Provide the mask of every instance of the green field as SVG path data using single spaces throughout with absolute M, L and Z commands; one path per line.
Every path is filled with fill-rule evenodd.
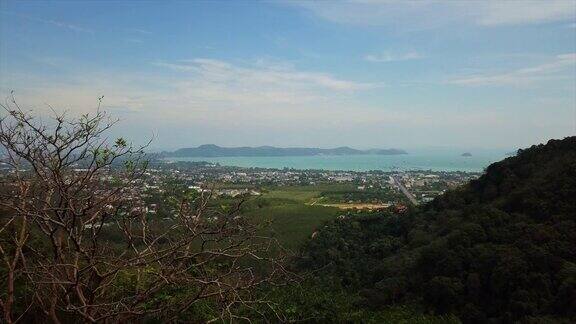
M 296 186 L 278 187 L 264 188 L 264 193 L 263 197 L 268 198 L 278 198 L 287 199 L 307 203 L 313 202 L 314 198 L 319 198 L 324 193 L 349 192 L 353 192 L 357 190 L 355 185 L 351 184 L 316 184 L 318 185 Z
M 313 185 L 277 186 L 260 188 L 262 193 L 260 196 L 251 196 L 242 208 L 242 213 L 260 224 L 271 224 L 262 234 L 276 238 L 285 247 L 292 250 L 297 250 L 304 241 L 311 236 L 313 232 L 326 222 L 338 216 L 348 212 L 333 206 L 324 206 L 320 204 L 339 203 L 344 203 L 348 202 L 347 195 L 352 194 L 356 195 L 371 194 L 386 200 L 389 194 L 385 192 L 365 191 L 358 190 L 355 184 L 320 183 Z M 220 198 L 219 203 L 231 204 L 237 199 L 231 198 Z M 226 185 L 220 185 L 221 188 L 230 187 Z
M 259 222 L 266 223 L 270 222 L 270 227 L 266 230 L 266 234 L 276 238 L 285 247 L 292 250 L 296 250 L 306 239 L 310 237 L 315 230 L 324 223 L 338 216 L 342 211 L 333 207 L 315 206 L 309 204 L 319 198 L 322 192 L 330 191 L 353 190 L 354 185 L 345 185 L 333 184 L 327 185 L 319 184 L 321 185 L 307 186 L 272 187 L 263 189 L 262 196 L 252 199 L 247 205 L 244 214 Z
M 285 204 L 273 205 L 247 211 L 245 214 L 260 222 L 270 222 L 270 227 L 266 229 L 264 234 L 277 239 L 284 247 L 294 251 L 320 226 L 325 222 L 336 217 L 340 211 L 335 208 L 305 205 L 300 203 Z

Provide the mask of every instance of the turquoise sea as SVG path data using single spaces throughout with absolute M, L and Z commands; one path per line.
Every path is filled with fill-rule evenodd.
M 249 167 L 309 169 L 340 170 L 360 171 L 379 170 L 387 171 L 408 170 L 459 171 L 474 172 L 480 172 L 492 163 L 504 159 L 510 150 L 484 150 L 466 151 L 471 153 L 472 157 L 464 157 L 460 155 L 465 152 L 445 149 L 423 149 L 419 150 L 410 150 L 408 155 L 371 155 L 313 156 L 267 157 L 218 157 L 208 158 L 204 157 L 184 158 L 170 158 L 166 160 L 179 161 L 204 161 L 229 166 Z

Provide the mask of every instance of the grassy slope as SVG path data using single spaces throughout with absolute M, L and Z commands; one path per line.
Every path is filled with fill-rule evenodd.
M 252 207 L 245 211 L 245 214 L 262 222 L 270 222 L 271 226 L 267 234 L 275 237 L 287 248 L 295 250 L 313 233 L 316 228 L 320 226 L 325 222 L 334 218 L 341 212 L 337 208 L 318 206 L 312 206 L 307 204 L 318 198 L 322 191 L 329 190 L 342 190 L 343 185 L 320 185 L 318 186 L 305 186 L 275 187 L 267 189 L 263 195 L 257 199 L 260 203 L 261 207 Z
M 312 206 L 295 203 L 288 204 L 274 205 L 248 211 L 247 215 L 254 217 L 264 222 L 271 221 L 271 226 L 267 234 L 278 239 L 285 247 L 295 251 L 314 231 L 319 226 L 325 222 L 336 217 L 339 211 L 335 208 L 316 206 Z
M 321 225 L 328 221 L 345 212 L 334 206 L 320 206 L 320 204 L 310 205 L 316 202 L 326 203 L 330 201 L 330 197 L 347 192 L 358 192 L 357 186 L 353 184 L 342 184 L 320 183 L 315 185 L 272 187 L 264 188 L 262 196 L 253 199 L 253 203 L 245 210 L 245 214 L 263 223 L 271 222 L 271 229 L 266 234 L 276 237 L 287 248 L 295 250 Z

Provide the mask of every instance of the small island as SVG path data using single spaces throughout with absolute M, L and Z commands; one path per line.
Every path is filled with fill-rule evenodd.
M 468 152 L 466 152 L 460 155 L 463 157 L 472 157 L 472 154 Z

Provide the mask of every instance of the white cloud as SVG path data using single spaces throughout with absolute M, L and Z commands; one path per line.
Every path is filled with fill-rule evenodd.
M 25 20 L 47 24 L 77 32 L 80 32 L 93 34 L 94 31 L 77 25 L 66 22 L 49 19 L 46 19 L 29 16 L 6 11 L 0 11 L 0 13 L 17 17 Z
M 460 77 L 447 82 L 451 84 L 470 86 L 495 85 L 524 85 L 549 80 L 556 80 L 562 78 L 574 78 L 574 69 L 576 65 L 576 53 L 569 53 L 556 56 L 547 62 L 538 65 L 501 73 L 487 74 L 477 74 Z
M 549 22 L 554 21 L 564 20 L 576 17 L 576 2 L 569 0 L 541 0 L 537 1 L 530 0 L 526 1 L 486 1 L 483 5 L 479 7 L 480 11 L 476 21 L 480 24 L 489 26 L 498 25 L 508 25 Z
M 135 38 L 127 38 L 126 41 L 127 42 L 135 44 L 140 44 L 144 43 L 143 40 Z
M 379 101 L 370 101 L 372 93 L 364 98 L 361 90 L 381 86 L 377 84 L 358 82 L 326 73 L 299 69 L 288 63 L 265 59 L 251 63 L 198 58 L 189 60 L 156 62 L 154 69 L 143 68 L 136 71 L 117 71 L 99 68 L 95 71 L 76 69 L 55 79 L 47 74 L 7 73 L 0 80 L 0 94 L 15 88 L 17 97 L 26 108 L 41 109 L 46 102 L 58 109 L 69 109 L 73 114 L 94 111 L 98 96 L 105 95 L 103 107 L 115 117 L 121 117 L 121 122 L 115 131 L 127 138 L 144 141 L 154 133 L 158 135 L 154 143 L 155 147 L 193 145 L 212 142 L 231 145 L 253 145 L 257 144 L 330 146 L 356 142 L 374 146 L 383 138 L 393 143 L 426 142 L 444 140 L 449 143 L 454 134 L 473 130 L 496 143 L 516 125 L 507 123 L 517 111 L 513 103 L 503 102 L 501 107 L 482 107 L 473 100 L 460 100 L 478 108 L 467 110 L 459 109 L 459 99 L 452 103 L 433 101 L 419 103 L 410 96 L 398 101 L 390 99 L 392 91 L 382 91 Z M 481 75 L 476 71 L 450 82 L 463 85 L 500 84 L 516 84 L 512 77 L 539 80 L 559 77 L 575 64 L 576 54 L 570 53 L 550 58 L 546 61 L 513 71 Z M 550 120 L 551 126 L 545 129 L 550 134 L 564 134 L 568 128 L 564 111 L 570 111 L 574 101 L 571 96 L 554 106 L 560 113 L 552 115 L 534 108 L 536 119 Z M 518 130 L 518 140 L 528 141 L 530 134 Z
M 416 60 L 424 58 L 424 56 L 416 52 L 410 52 L 399 54 L 394 54 L 389 52 L 385 52 L 380 54 L 368 54 L 364 56 L 365 60 L 370 62 L 383 63 L 398 61 Z
M 138 28 L 129 28 L 131 29 L 127 29 L 127 31 L 136 33 L 144 35 L 149 35 L 153 34 L 152 32 L 144 29 Z
M 129 118 L 145 118 L 182 123 L 201 123 L 205 125 L 216 125 L 242 121 L 248 125 L 260 122 L 271 125 L 288 120 L 300 122 L 331 119 L 330 113 L 354 99 L 359 91 L 381 86 L 377 84 L 358 82 L 335 77 L 327 73 L 299 70 L 284 62 L 260 60 L 252 64 L 239 64 L 205 58 L 198 58 L 173 62 L 163 61 L 153 63 L 162 70 L 149 72 L 114 73 L 114 78 L 110 79 L 111 72 L 101 70 L 95 73 L 80 72 L 64 76 L 55 81 L 44 77 L 11 73 L 0 80 L 0 91 L 5 94 L 14 88 L 23 103 L 39 109 L 46 103 L 63 109 L 70 108 L 77 112 L 86 112 L 93 108 L 98 96 L 105 95 L 105 106 L 117 113 L 137 112 Z
M 405 26 L 409 28 L 424 28 L 456 23 L 472 23 L 477 25 L 490 26 L 529 24 L 571 20 L 576 19 L 576 2 L 569 0 L 524 0 L 506 1 L 496 0 L 474 1 L 403 0 L 352 0 L 348 1 L 291 1 L 285 3 L 303 7 L 319 17 L 336 22 L 362 25 L 385 26 Z
M 217 97 L 243 93 L 256 98 L 262 98 L 269 94 L 271 98 L 276 96 L 280 99 L 290 97 L 296 99 L 300 97 L 306 98 L 313 94 L 317 94 L 329 92 L 342 92 L 347 93 L 377 87 L 379 84 L 357 82 L 338 78 L 326 73 L 297 70 L 284 63 L 270 63 L 265 60 L 260 60 L 252 65 L 237 65 L 227 62 L 213 59 L 198 58 L 174 62 L 156 62 L 155 65 L 186 73 L 182 78 L 185 82 L 195 84 L 198 88 L 213 89 L 220 89 L 221 93 Z

